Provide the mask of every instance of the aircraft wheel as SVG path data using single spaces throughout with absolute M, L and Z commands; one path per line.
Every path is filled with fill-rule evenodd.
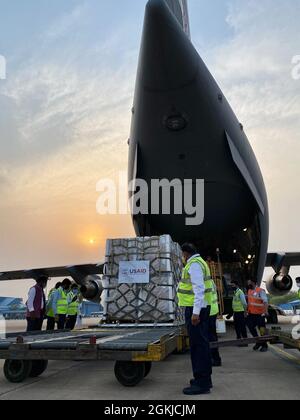
M 34 360 L 36 361 L 32 361 L 32 368 L 29 377 L 32 378 L 36 378 L 42 375 L 47 369 L 48 365 L 48 361 L 46 360 Z
M 118 361 L 115 365 L 115 374 L 116 378 L 120 384 L 126 387 L 134 387 L 138 385 L 145 377 L 146 371 L 146 367 L 145 363 L 135 362 L 128 362 Z
M 4 374 L 7 380 L 12 383 L 21 383 L 25 381 L 25 380 L 29 378 L 32 368 L 32 362 L 30 361 L 18 360 L 6 360 L 4 366 Z

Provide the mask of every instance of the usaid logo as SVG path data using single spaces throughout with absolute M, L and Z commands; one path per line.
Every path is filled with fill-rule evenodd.
M 132 269 L 131 271 L 130 269 L 130 274 L 136 275 L 145 274 L 147 273 L 147 270 L 145 269 Z
M 124 261 L 119 263 L 119 284 L 146 284 L 150 282 L 150 261 Z

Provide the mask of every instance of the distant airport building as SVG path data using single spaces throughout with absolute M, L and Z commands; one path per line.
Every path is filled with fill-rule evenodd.
M 299 314 L 300 316 L 300 300 L 295 300 L 295 301 L 284 304 L 278 305 L 285 315 L 290 315 Z
M 19 298 L 9 297 L 0 297 L 0 315 L 1 315 L 6 319 L 25 319 L 26 315 L 26 308 L 23 302 L 23 299 Z

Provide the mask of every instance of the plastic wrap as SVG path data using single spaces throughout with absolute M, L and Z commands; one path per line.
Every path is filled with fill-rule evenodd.
M 148 323 L 182 323 L 183 319 L 182 310 L 178 308 L 177 291 L 177 287 L 181 278 L 182 270 L 182 254 L 179 245 L 173 242 L 170 236 L 166 235 L 160 237 L 108 240 L 106 250 L 106 259 L 103 279 L 104 291 L 102 297 L 102 304 L 104 308 L 104 315 L 107 321 L 133 322 Z M 150 282 L 147 284 L 119 284 L 119 266 L 122 261 L 150 261 Z

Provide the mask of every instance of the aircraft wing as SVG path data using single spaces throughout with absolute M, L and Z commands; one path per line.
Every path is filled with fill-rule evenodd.
M 98 275 L 103 274 L 103 264 L 85 264 L 79 265 L 60 267 L 50 268 L 42 268 L 27 270 L 22 270 L 6 272 L 0 272 L 0 281 L 18 280 L 27 279 L 35 279 L 41 275 L 45 275 L 51 278 L 64 277 L 70 277 L 70 276 L 74 278 L 79 277 L 84 277 L 90 275 Z
M 275 253 L 269 253 L 267 257 L 266 267 L 271 267 L 277 272 L 283 267 L 300 266 L 300 252 L 296 253 L 281 253 L 283 254 Z

